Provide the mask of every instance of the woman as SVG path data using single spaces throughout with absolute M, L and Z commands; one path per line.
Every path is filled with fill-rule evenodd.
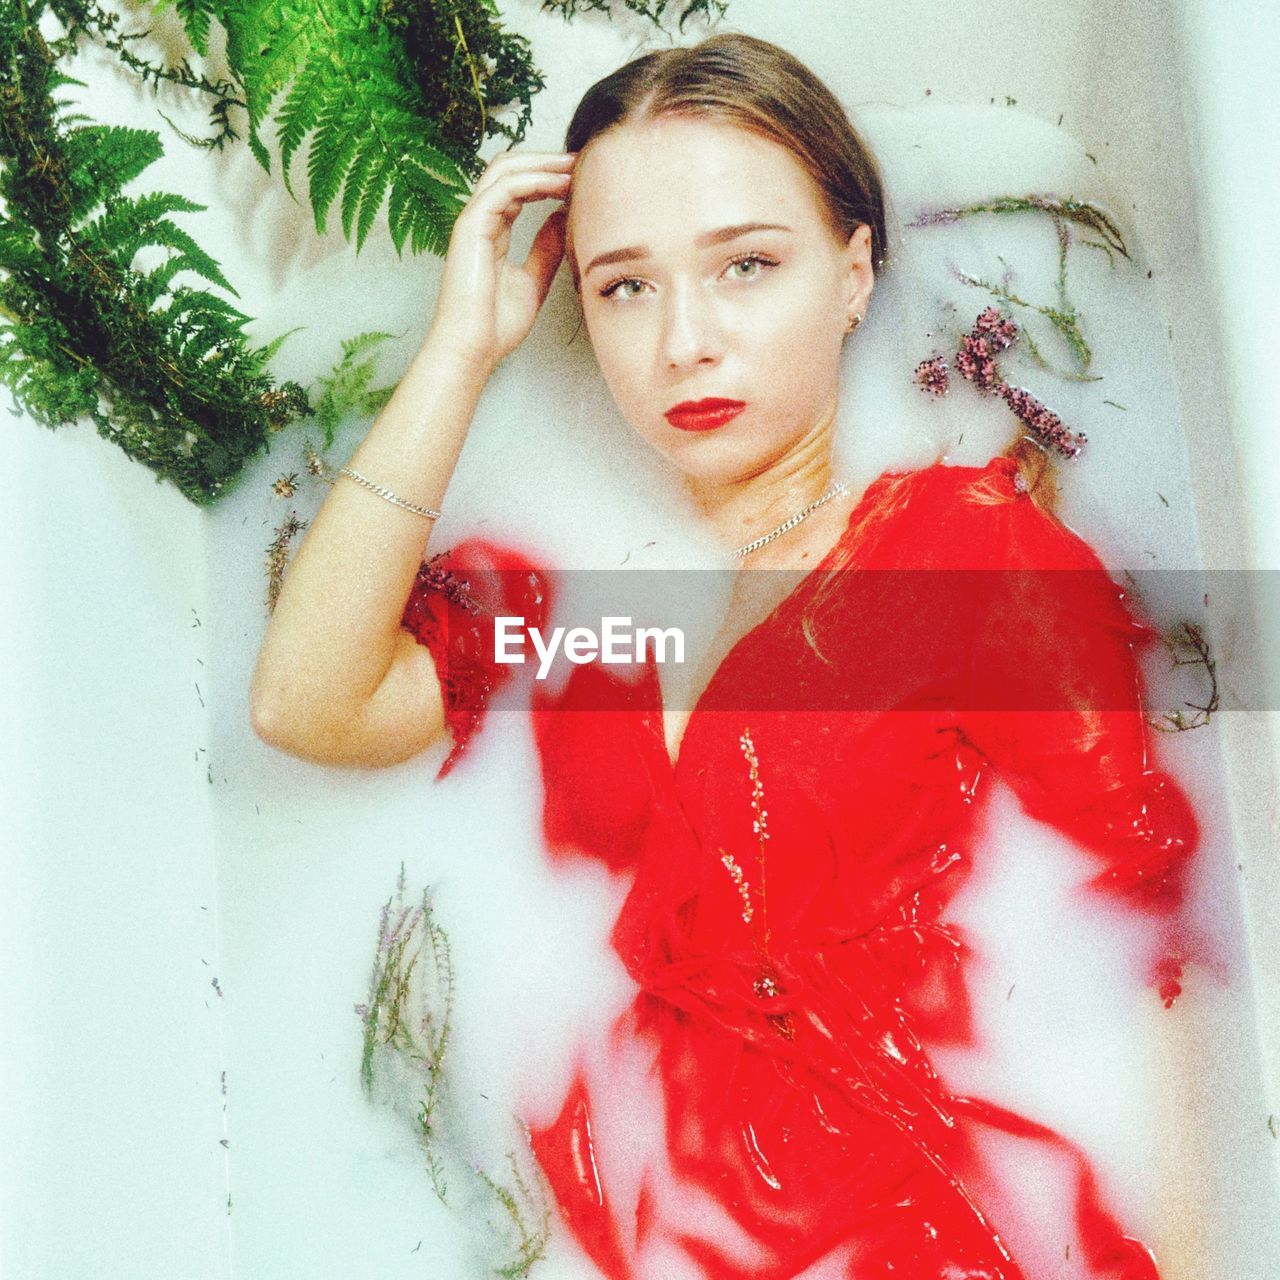
M 1082 1276 L 1151 1280 L 1152 1256 L 1117 1225 L 1082 1154 L 1049 1129 L 994 1106 L 948 1093 L 924 1045 L 971 1042 L 962 940 L 941 914 L 969 871 L 971 836 L 991 772 L 1000 772 L 1031 816 L 1056 825 L 1101 861 L 1091 886 L 1168 922 L 1199 830 L 1184 797 L 1168 776 L 1149 769 L 1134 645 L 1151 640 L 1086 544 L 1038 504 L 1012 450 L 987 465 L 887 473 L 859 492 L 833 481 L 832 456 L 842 344 L 866 314 L 885 253 L 884 201 L 875 162 L 829 91 L 784 50 L 739 34 L 637 58 L 589 90 L 568 129 L 565 154 L 506 152 L 490 164 L 453 229 L 433 326 L 407 374 L 313 523 L 281 594 L 254 673 L 253 724 L 264 740 L 306 759 L 345 765 L 392 765 L 452 735 L 451 768 L 510 668 L 494 662 L 494 614 L 540 625 L 550 609 L 550 583 L 522 553 L 473 538 L 421 567 L 422 523 L 445 491 L 485 379 L 529 331 L 562 258 L 567 258 L 598 364 L 623 417 L 677 468 L 709 531 L 747 567 L 809 570 L 781 601 L 768 598 L 767 575 L 740 573 L 712 661 L 692 674 L 688 715 L 665 710 L 653 665 L 626 682 L 598 663 L 575 666 L 560 693 L 534 692 L 534 726 L 545 788 L 544 831 L 550 849 L 593 855 L 632 879 L 612 940 L 638 989 L 607 1047 L 584 1057 L 557 1119 L 534 1131 L 534 1148 L 576 1239 L 610 1279 L 818 1275 L 1006 1280 L 1040 1274 L 1014 1258 L 1007 1236 L 1027 1210 L 985 1154 L 991 1134 L 1015 1135 L 1066 1177 L 1066 1254 Z M 620 1099 L 626 1062 L 660 1091 L 661 1141 L 647 1150 Z M 527 202 L 565 201 L 540 227 L 523 267 L 507 259 L 511 225 Z M 1169 924 L 1154 973 L 1168 1003 L 1178 991 Z M 632 1136 L 643 1161 L 627 1171 L 616 1147 Z

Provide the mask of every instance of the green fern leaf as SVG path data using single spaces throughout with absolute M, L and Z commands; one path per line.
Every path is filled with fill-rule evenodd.
M 158 14 L 170 8 L 175 9 L 182 21 L 188 37 L 193 47 L 201 57 L 207 57 L 211 18 L 215 13 L 213 7 L 204 0 L 153 0 L 153 9 Z
M 164 313 L 166 320 L 180 328 L 190 330 L 191 320 L 202 320 L 229 321 L 238 326 L 248 322 L 249 317 L 215 295 L 182 287 L 175 291 L 172 301 Z
M 71 174 L 65 188 L 71 222 L 78 222 L 103 202 L 104 189 L 119 190 L 162 156 L 163 150 L 158 132 L 121 126 L 89 125 L 69 130 L 65 136 L 65 148 Z
M 309 131 L 315 126 L 325 107 L 328 82 L 331 76 L 331 70 L 323 55 L 311 60 L 302 70 L 287 95 L 283 106 L 276 117 L 277 140 L 281 156 L 282 175 L 290 195 L 294 195 L 289 176 L 292 157 Z
M 357 248 L 362 246 L 370 231 L 380 209 L 383 205 L 387 189 L 392 179 L 392 169 L 386 155 L 377 155 L 367 186 L 362 196 L 356 230 L 357 238 Z
M 343 234 L 355 232 L 357 249 L 363 245 L 389 188 L 396 202 L 387 212 L 398 253 L 406 242 L 441 253 L 470 184 L 467 173 L 439 142 L 439 127 L 428 116 L 403 47 L 379 17 L 376 0 L 221 0 L 222 19 L 228 28 L 228 58 L 242 78 L 250 113 L 249 145 L 266 171 L 271 168 L 260 128 L 273 113 L 285 187 L 294 195 L 289 175 L 293 156 L 307 145 L 309 197 L 318 233 L 325 233 L 329 207 L 341 192 Z
M 45 256 L 35 242 L 29 229 L 7 218 L 0 218 L 0 268 L 11 271 L 26 270 L 38 271 L 46 266 Z
M 183 254 L 179 253 L 172 256 L 158 267 L 142 276 L 136 287 L 140 304 L 146 309 L 151 309 L 168 290 L 173 279 L 184 270 L 196 270 Z
M 235 297 L 239 295 L 213 258 L 203 250 L 187 232 L 166 219 L 157 222 L 151 229 L 149 244 L 180 250 L 187 269 L 194 271 L 207 280 L 219 286 Z
M 107 200 L 105 212 L 86 226 L 77 238 L 82 247 L 94 256 L 109 257 L 122 269 L 129 271 L 138 252 L 146 246 L 167 247 L 179 250 L 183 269 L 190 269 L 235 296 L 237 292 L 213 258 L 203 250 L 187 232 L 160 215 L 167 212 L 202 212 L 206 206 L 172 193 L 156 192 L 133 198 L 114 197 Z
M 297 326 L 285 331 L 274 338 L 263 347 L 255 348 L 253 354 L 264 365 L 275 355 L 283 344 L 293 333 L 303 331 L 307 326 Z
M 343 186 L 341 202 L 341 218 L 344 236 L 350 241 L 356 215 L 359 209 L 361 199 L 370 184 L 370 175 L 378 158 L 376 153 L 371 147 L 358 151 L 348 172 Z
M 313 141 L 308 164 L 309 192 L 316 219 L 317 230 L 324 234 L 327 210 L 332 203 L 347 172 L 360 143 L 359 135 L 348 126 L 344 102 L 338 97 L 325 108 Z
M 179 195 L 157 192 L 134 198 L 110 196 L 104 201 L 104 212 L 81 228 L 78 237 L 82 245 L 100 256 L 111 256 L 121 267 L 128 268 L 139 249 L 149 242 L 150 230 L 163 214 L 171 212 L 202 212 L 207 207 Z
M 257 132 L 255 127 L 251 124 L 247 140 L 251 152 L 266 172 L 271 173 L 271 164 L 269 152 Z

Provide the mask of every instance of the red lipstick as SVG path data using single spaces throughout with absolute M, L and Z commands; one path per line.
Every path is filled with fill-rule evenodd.
M 745 402 L 720 398 L 706 398 L 701 400 L 681 402 L 666 411 L 665 416 L 671 424 L 681 430 L 694 431 L 710 430 L 719 427 L 734 417 L 746 407 Z

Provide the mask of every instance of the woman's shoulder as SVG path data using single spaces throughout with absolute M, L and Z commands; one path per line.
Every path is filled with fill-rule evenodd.
M 895 522 L 899 552 L 909 556 L 917 566 L 927 563 L 950 568 L 1026 567 L 1061 568 L 1099 568 L 1102 564 L 1083 538 L 1059 518 L 1052 505 L 1047 480 L 1029 479 L 1016 458 L 1002 453 L 979 465 L 955 465 L 940 461 L 912 470 L 888 473 L 882 479 L 902 516 Z
M 892 487 L 905 489 L 938 502 L 948 502 L 971 506 L 988 506 L 1013 502 L 1030 491 L 1016 460 L 1005 454 L 997 454 L 983 464 L 974 465 L 947 463 L 940 459 L 923 467 L 886 472 L 882 479 Z
M 471 613 L 482 612 L 486 614 L 520 612 L 525 616 L 544 615 L 548 609 L 553 575 L 544 556 L 513 539 L 471 535 L 450 543 L 446 548 L 424 556 L 417 570 L 410 602 L 428 600 L 435 594 Z

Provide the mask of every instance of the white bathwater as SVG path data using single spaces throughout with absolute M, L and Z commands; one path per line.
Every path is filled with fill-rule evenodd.
M 25 633 L 70 655 L 46 677 L 49 715 L 26 760 L 100 755 L 99 787 L 53 798 L 72 765 L 14 771 L 30 799 L 13 828 L 25 850 L 7 872 L 8 1017 L 43 1018 L 48 1035 L 12 1033 L 5 1095 L 32 1098 L 29 1113 L 6 1113 L 4 1259 L 6 1276 L 278 1279 L 383 1276 L 472 1280 L 501 1258 L 497 1211 L 465 1173 L 470 1159 L 502 1178 L 518 1107 L 535 1124 L 556 1112 L 575 1052 L 594 1054 L 631 988 L 606 939 L 626 886 L 585 861 L 549 865 L 540 844 L 538 772 L 528 722 L 514 703 L 498 707 L 454 774 L 433 782 L 443 750 L 377 773 L 318 767 L 276 753 L 251 734 L 246 692 L 266 618 L 264 551 L 290 507 L 309 517 L 327 489 L 306 475 L 300 430 L 291 430 L 199 524 L 99 441 L 44 434 L 15 422 L 32 469 L 16 498 L 28 529 L 45 528 L 53 580 L 12 579 L 52 620 Z M 920 394 L 910 372 L 936 349 L 948 354 L 991 297 L 956 279 L 952 266 L 1053 305 L 1058 245 L 1047 217 L 975 217 L 953 226 L 907 227 L 922 210 L 1035 191 L 1100 202 L 1121 226 L 1131 257 L 1112 260 L 1073 233 L 1067 284 L 1103 382 L 1067 382 L 1011 352 L 1001 369 L 1090 438 L 1083 458 L 1060 466 L 1063 516 L 1115 570 L 1231 568 L 1225 418 L 1211 419 L 1181 362 L 1195 349 L 1191 232 L 1177 217 L 1189 162 L 1177 84 L 1156 71 L 1176 48 L 1167 6 L 789 3 L 731 0 L 732 27 L 784 43 L 833 85 L 878 153 L 893 206 L 895 259 L 848 350 L 841 414 L 843 459 L 863 483 L 889 466 L 984 462 L 1009 439 L 1012 417 L 958 378 L 943 401 Z M 1269 1280 L 1280 1272 L 1272 1142 L 1255 992 L 1238 869 L 1249 863 L 1222 747 L 1234 710 L 1224 708 L 1206 729 L 1153 736 L 1156 759 L 1188 792 L 1204 830 L 1195 891 L 1196 917 L 1215 967 L 1192 969 L 1181 1001 L 1167 1012 L 1136 971 L 1142 927 L 1073 892 L 1093 867 L 1067 840 L 1025 818 L 1002 785 L 985 811 L 977 875 L 951 909 L 980 952 L 972 973 L 982 1052 L 936 1055 L 949 1082 L 1055 1127 L 1091 1153 L 1122 1221 L 1154 1249 L 1166 1280 Z M 620 419 L 600 379 L 563 272 L 531 337 L 493 376 L 430 543 L 436 551 L 474 532 L 540 549 L 559 567 L 659 567 L 707 562 L 667 475 Z M 279 353 L 278 373 L 307 382 L 338 359 L 340 339 L 375 328 L 403 335 L 385 349 L 384 381 L 399 375 L 429 321 L 440 260 L 402 260 L 377 236 L 357 257 L 336 234 L 317 241 L 309 218 L 241 152 L 209 161 L 210 244 L 240 288 L 259 340 L 306 323 Z M 429 886 L 456 968 L 456 1000 L 439 1125 L 457 1160 L 447 1206 L 433 1194 L 407 1088 L 366 1097 L 360 1082 L 361 1019 L 381 911 L 403 865 L 411 900 Z M 503 5 L 511 26 L 528 33 L 548 81 L 527 147 L 556 151 L 576 97 L 649 37 L 644 22 L 586 17 L 568 27 L 527 2 Z M 1037 1208 L 1009 1232 L 1035 1280 L 1073 1276 L 1060 1170 L 994 1146 Z M 1151 582 L 1143 603 L 1163 629 L 1190 619 L 1246 648 L 1239 600 L 1204 610 L 1202 585 L 1190 571 Z M 620 1087 L 600 1128 L 652 1141 L 653 1087 L 615 1062 Z M 109 473 L 83 545 L 30 490 L 47 473 L 66 478 L 57 509 L 74 522 L 82 471 Z M 1159 649 L 1145 659 L 1150 712 L 1155 717 L 1204 692 Z M 84 60 L 98 117 L 156 125 L 99 58 Z M 595 1275 L 554 1218 L 546 1258 L 532 1274 L 571 1280 Z M 152 698 L 168 736 L 113 741 Z M 168 135 L 170 189 L 190 191 L 195 161 Z M 1015 313 L 1061 368 L 1071 362 L 1041 317 Z M 350 423 L 326 457 L 340 466 L 370 424 Z M 645 1261 L 654 1280 L 680 1280 L 682 1264 L 656 1254 Z M 303 477 L 291 503 L 273 496 L 271 482 L 289 471 Z M 527 244 L 547 204 L 521 219 L 515 249 Z M 109 646 L 132 655 L 121 682 Z M 88 715 L 93 734 L 55 733 Z

